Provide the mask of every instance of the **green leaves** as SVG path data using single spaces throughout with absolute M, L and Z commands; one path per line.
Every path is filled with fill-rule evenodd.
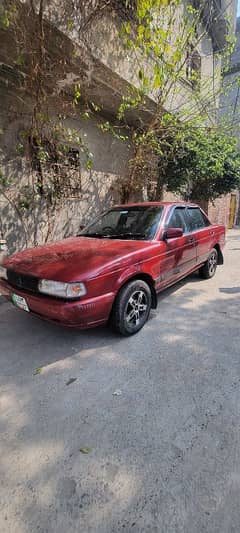
M 91 105 L 93 109 L 95 112 L 99 112 L 100 110 L 100 106 L 95 103 L 96 102 L 91 102 Z
M 176 64 L 182 59 L 183 55 L 183 51 L 179 49 L 178 49 L 174 51 L 172 55 L 172 60 L 174 64 Z
M 42 367 L 39 367 L 35 369 L 34 374 L 34 375 L 38 375 L 38 374 L 42 373 L 42 369 L 43 371 Z
M 12 23 L 13 23 L 17 13 L 17 8 L 15 3 L 14 1 L 11 5 L 10 3 L 8 9 L 1 9 L 0 18 L 0 29 L 7 30 L 9 29 Z
M 25 58 L 24 58 L 23 54 L 19 53 L 19 54 L 16 59 L 15 63 L 19 66 L 24 66 L 25 62 Z
M 142 103 L 143 96 L 140 91 L 138 92 L 136 91 L 134 92 L 128 96 L 122 96 L 122 100 L 118 110 L 117 118 L 121 121 L 124 117 L 126 112 L 130 109 L 137 109 L 137 108 L 141 102 Z M 145 89 L 144 88 L 148 82 L 148 78 L 145 76 L 143 71 L 139 71 L 139 79 L 141 80 L 142 84 L 142 89 Z M 108 121 L 107 123 L 104 123 L 109 125 Z
M 71 30 L 72 30 L 73 26 L 73 21 L 72 20 L 68 20 L 67 25 L 68 29 Z
M 189 14 L 194 15 L 198 12 L 197 11 L 191 4 L 187 4 L 189 5 L 186 5 L 186 9 Z
M 17 155 L 22 156 L 24 156 L 25 150 L 24 144 L 22 142 L 18 142 L 20 143 L 17 143 L 16 147 L 16 151 Z
M 218 197 L 229 192 L 240 185 L 240 154 L 236 147 L 235 141 L 229 136 L 224 134 L 219 130 L 207 128 L 198 121 L 193 120 L 188 123 L 171 123 L 167 116 L 167 128 L 159 131 L 158 142 L 156 152 L 159 156 L 159 178 L 169 191 L 181 194 L 184 198 L 194 200 L 213 200 Z M 161 127 L 166 125 L 166 115 Z
M 86 162 L 86 166 L 87 170 L 91 170 L 93 165 L 93 160 L 90 158 L 88 158 Z
M 153 87 L 156 88 L 160 88 L 163 82 L 164 78 L 162 66 L 158 64 L 155 64 L 154 69 L 154 80 Z
M 93 448 L 89 447 L 81 447 L 79 451 L 84 454 L 88 454 L 92 452 L 93 450 Z
M 124 26 L 124 27 L 126 34 L 130 34 L 131 27 L 130 22 L 126 22 Z
M 74 103 L 77 105 L 81 96 L 80 85 L 81 84 L 76 84 L 74 87 Z
M 4 14 L 0 16 L 0 29 L 8 29 L 10 25 L 10 21 L 6 12 Z

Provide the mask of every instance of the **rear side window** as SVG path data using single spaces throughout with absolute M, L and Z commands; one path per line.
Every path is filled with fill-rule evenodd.
M 183 233 L 185 233 L 190 230 L 187 226 L 186 209 L 181 207 L 176 207 L 170 217 L 168 225 L 168 228 L 181 228 L 183 229 Z
M 190 207 L 186 210 L 188 211 L 189 219 L 189 223 L 191 231 L 197 230 L 206 227 L 210 225 L 210 223 L 207 218 L 202 211 L 198 208 L 192 208 Z

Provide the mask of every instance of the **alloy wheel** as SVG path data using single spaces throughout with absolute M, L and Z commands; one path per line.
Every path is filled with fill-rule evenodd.
M 217 255 L 216 253 L 212 253 L 209 258 L 208 260 L 209 268 L 209 272 L 210 276 L 213 276 L 217 267 Z
M 146 295 L 143 291 L 139 290 L 133 293 L 130 297 L 127 303 L 125 313 L 125 319 L 128 324 L 134 326 L 138 326 L 140 322 L 148 312 L 148 304 Z

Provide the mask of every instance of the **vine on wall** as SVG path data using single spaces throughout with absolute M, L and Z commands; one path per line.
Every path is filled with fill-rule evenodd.
M 185 190 L 182 180 L 185 175 L 188 197 L 196 195 L 194 168 L 191 168 L 191 181 L 188 174 L 182 172 L 180 153 L 185 161 L 191 160 L 192 153 L 200 154 L 203 141 L 200 132 L 207 132 L 212 144 L 204 148 L 211 151 L 216 139 L 217 126 L 215 121 L 217 101 L 221 91 L 221 84 L 215 84 L 215 77 L 221 80 L 221 62 L 224 57 L 226 66 L 235 43 L 230 30 L 225 48 L 216 55 L 220 66 L 206 77 L 201 77 L 201 62 L 198 49 L 208 30 L 201 25 L 201 10 L 178 0 L 77 0 L 70 2 L 60 0 L 50 3 L 45 0 L 28 0 L 23 3 L 18 0 L 3 0 L 0 15 L 0 35 L 12 41 L 11 53 L 13 66 L 21 75 L 21 87 L 16 92 L 16 99 L 28 101 L 27 126 L 20 131 L 15 153 L 26 160 L 24 183 L 19 188 L 11 177 L 7 177 L 3 172 L 0 176 L 0 192 L 13 208 L 27 235 L 28 231 L 25 213 L 31 213 L 37 218 L 38 209 L 45 210 L 48 227 L 46 239 L 51 236 L 51 229 L 54 216 L 69 195 L 81 195 L 81 176 L 83 171 L 91 172 L 94 155 L 90 153 L 86 141 L 77 131 L 67 125 L 67 117 L 80 117 L 85 120 L 102 112 L 98 105 L 88 101 L 87 87 L 88 79 L 94 67 L 90 57 L 87 33 L 89 26 L 113 9 L 118 14 L 120 39 L 129 61 L 133 60 L 137 82 L 122 99 L 114 121 L 99 122 L 99 129 L 134 147 L 135 154 L 129 165 L 129 171 L 119 184 L 123 203 L 131 198 L 160 199 L 164 188 L 179 192 Z M 129 126 L 129 113 L 133 112 L 136 116 L 147 107 L 148 97 L 155 101 L 150 120 Z M 213 170 L 218 173 L 219 180 L 209 185 L 209 198 L 223 190 L 223 167 L 219 158 Z M 220 137 L 218 144 L 226 155 L 225 168 L 232 175 L 228 138 L 221 144 Z M 76 56 L 74 44 L 68 36 L 77 31 L 78 42 L 82 44 L 82 57 Z M 177 104 L 183 80 L 188 86 L 188 97 L 182 105 Z M 78 77 L 72 80 L 72 64 L 76 60 L 78 64 Z M 195 132 L 194 150 L 187 133 Z M 67 88 L 58 84 L 59 80 L 70 79 Z M 233 181 L 227 179 L 224 191 L 233 187 Z M 52 108 L 57 104 L 57 116 L 53 116 Z M 34 245 L 38 242 L 37 233 L 34 237 Z M 233 151 L 234 161 L 238 157 Z M 208 164 L 205 159 L 205 173 Z

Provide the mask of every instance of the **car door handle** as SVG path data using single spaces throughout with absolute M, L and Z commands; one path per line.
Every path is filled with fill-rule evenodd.
M 193 243 L 194 241 L 194 237 L 189 237 L 188 240 L 189 243 Z
M 210 236 L 214 236 L 215 232 L 214 231 L 210 231 Z

